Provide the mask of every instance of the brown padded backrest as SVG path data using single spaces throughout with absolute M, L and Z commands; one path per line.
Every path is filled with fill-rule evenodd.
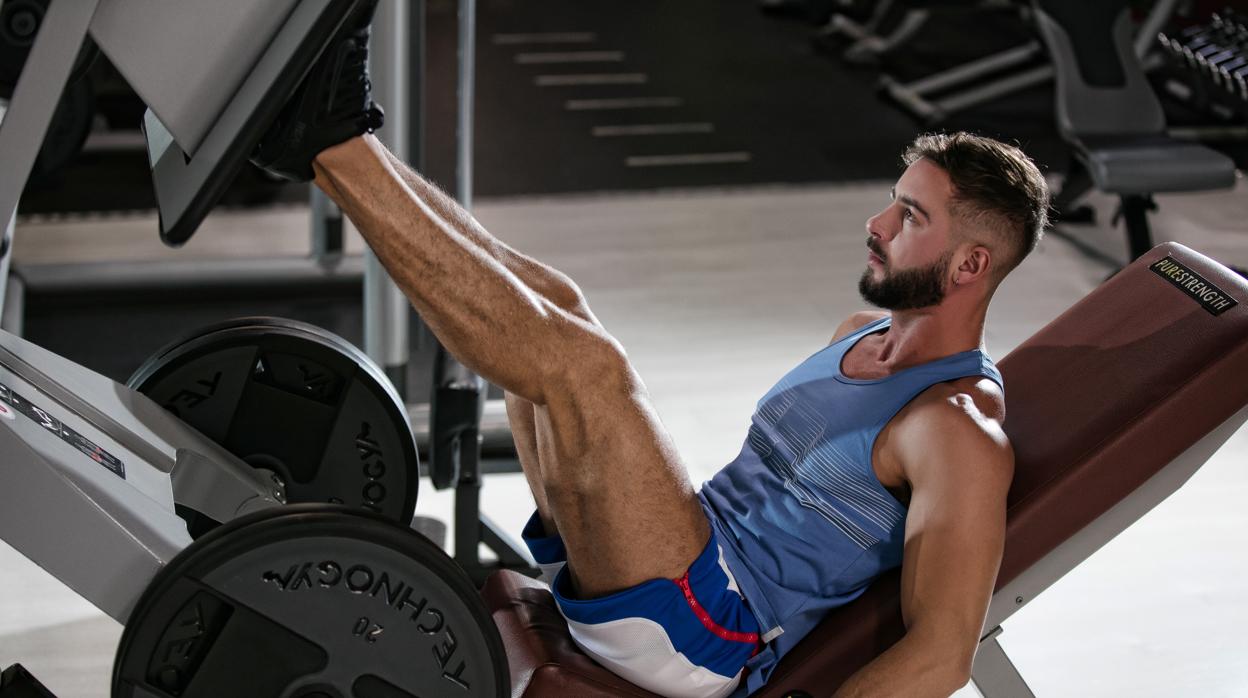
M 1155 248 L 1071 308 L 998 363 L 1006 384 L 1007 430 L 1016 452 L 1016 474 L 1009 496 L 1006 550 L 997 582 L 999 589 L 1103 513 L 1248 403 L 1248 282 L 1223 266 L 1181 245 L 1168 243 Z M 516 575 L 496 575 L 485 594 L 507 644 L 517 695 L 646 695 L 590 661 L 572 646 L 561 617 L 543 588 Z M 899 604 L 899 574 L 895 570 L 875 582 L 861 598 L 833 612 L 782 661 L 759 696 L 778 698 L 793 690 L 829 696 L 847 677 L 893 644 L 904 633 Z M 1217 315 L 1149 268 L 1169 255 L 1240 303 Z
M 1007 413 L 1005 427 L 1016 453 L 1016 472 L 1010 493 L 1005 553 L 996 586 L 1002 587 L 1128 494 L 1248 403 L 1248 281 L 1220 264 L 1181 245 L 1168 242 L 1153 249 L 1062 314 L 998 363 L 1005 382 Z M 899 576 L 896 570 L 876 582 L 862 598 L 835 611 L 784 659 L 759 697 L 782 696 L 786 690 L 803 689 L 816 696 L 832 693 L 848 676 L 894 643 L 904 632 L 899 605 Z M 1240 304 L 1214 317 L 1195 300 L 1149 268 L 1169 256 L 1206 279 Z

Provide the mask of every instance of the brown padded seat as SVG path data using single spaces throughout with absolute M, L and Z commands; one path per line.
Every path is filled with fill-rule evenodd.
M 1248 282 L 1227 268 L 1179 244 L 1168 243 L 1158 246 L 1084 298 L 998 363 L 1006 384 L 1007 430 L 1016 452 L 1016 474 L 1009 496 L 1006 547 L 996 589 L 1011 581 L 1150 478 L 1248 403 Z M 563 621 L 543 585 L 513 573 L 501 573 L 490 579 L 483 593 L 507 645 L 515 696 L 651 696 L 595 664 L 572 644 Z M 814 696 L 829 695 L 849 676 L 895 642 L 904 632 L 899 610 L 899 573 L 895 570 L 881 577 L 857 600 L 833 612 L 782 661 L 759 696 L 778 697 L 799 689 Z M 1151 267 L 1170 256 L 1239 303 L 1215 315 Z

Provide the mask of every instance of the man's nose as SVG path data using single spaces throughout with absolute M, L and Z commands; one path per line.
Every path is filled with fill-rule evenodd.
M 886 213 L 889 211 L 886 209 L 867 219 L 866 224 L 866 231 L 869 236 L 880 238 L 884 240 L 891 239 L 894 232 L 888 222 Z

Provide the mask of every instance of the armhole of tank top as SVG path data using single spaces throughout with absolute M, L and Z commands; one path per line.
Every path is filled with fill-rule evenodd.
M 995 363 L 984 353 L 980 351 L 980 364 L 976 374 L 995 383 L 1002 392 L 1003 396 L 1005 391 L 1004 380 L 1000 372 Z
M 931 382 L 913 391 L 913 393 L 894 410 L 872 427 L 873 431 L 868 448 L 868 453 L 871 460 L 870 469 L 873 479 L 890 498 L 904 509 L 908 510 L 908 505 L 901 503 L 880 481 L 874 470 L 874 463 L 873 456 L 876 443 L 884 428 L 907 406 L 927 390 L 938 383 L 947 382 L 969 377 L 976 376 L 987 378 L 997 384 L 1004 394 L 1003 382 L 994 376 L 983 363 L 973 371 L 968 371 L 960 375 L 955 375 Z M 981 357 L 986 359 L 986 356 L 981 353 Z M 995 371 L 995 365 L 991 366 Z
M 876 331 L 886 323 L 891 323 L 891 316 L 886 316 L 869 322 L 863 325 L 830 344 L 829 348 L 833 346 L 838 346 L 847 343 L 852 343 L 866 335 Z
M 855 342 L 863 336 L 877 330 L 879 324 L 885 321 L 891 321 L 891 317 L 885 317 L 870 322 L 854 330 L 848 334 L 840 338 L 833 341 L 805 358 L 803 362 L 808 361 L 829 351 L 838 348 L 847 343 L 851 343 Z

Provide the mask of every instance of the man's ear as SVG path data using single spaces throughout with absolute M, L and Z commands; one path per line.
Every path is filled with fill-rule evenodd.
M 962 254 L 962 259 L 955 271 L 953 282 L 959 285 L 966 285 L 987 277 L 992 266 L 993 260 L 991 251 L 984 245 L 975 245 Z

